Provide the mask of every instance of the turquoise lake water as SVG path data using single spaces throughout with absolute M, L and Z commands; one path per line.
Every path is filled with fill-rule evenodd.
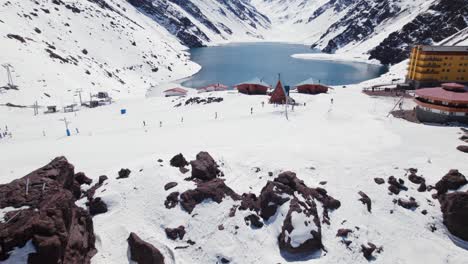
M 193 76 L 182 81 L 183 86 L 198 88 L 213 83 L 222 83 L 231 86 L 257 77 L 262 78 L 271 85 L 275 84 L 278 78 L 278 73 L 281 73 L 281 78 L 284 84 L 292 86 L 311 77 L 322 83 L 330 85 L 343 85 L 356 83 L 379 76 L 387 71 L 386 67 L 364 63 L 304 60 L 292 58 L 291 55 L 299 53 L 314 53 L 308 46 L 292 44 L 272 43 L 242 43 L 211 47 L 191 49 L 191 59 L 203 67 L 201 71 Z

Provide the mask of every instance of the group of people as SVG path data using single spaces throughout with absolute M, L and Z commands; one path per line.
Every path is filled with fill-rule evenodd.
M 3 131 L 1 127 L 0 130 L 0 140 L 8 137 L 11 138 L 12 136 L 12 135 L 11 131 L 8 130 L 8 126 L 6 125 Z

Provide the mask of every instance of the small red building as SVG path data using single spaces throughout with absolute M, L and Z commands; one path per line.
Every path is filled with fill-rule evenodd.
M 285 90 L 280 80 L 279 80 L 274 90 L 271 94 L 270 101 L 268 102 L 275 104 L 285 104 L 287 101 L 287 95 L 285 94 Z
M 198 93 L 207 92 L 220 91 L 224 91 L 228 89 L 228 86 L 218 83 L 217 84 L 213 84 L 203 87 L 198 90 L 200 92 Z
M 235 88 L 241 93 L 251 95 L 259 95 L 259 94 L 263 95 L 267 94 L 267 92 L 270 87 L 270 85 L 266 83 L 262 80 L 258 78 L 236 85 Z
M 301 93 L 310 94 L 314 94 L 327 93 L 329 88 L 326 86 L 319 83 L 317 83 L 311 78 L 309 79 L 304 81 L 300 83 L 295 86 L 298 92 Z
M 178 88 L 174 88 L 166 90 L 163 92 L 166 97 L 175 96 L 186 96 L 188 92 L 188 91 L 182 88 L 176 87 Z

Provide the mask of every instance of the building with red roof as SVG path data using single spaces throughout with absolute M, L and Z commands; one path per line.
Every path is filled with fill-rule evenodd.
M 322 84 L 315 82 L 315 80 L 311 78 L 309 79 L 304 81 L 296 85 L 295 86 L 297 90 L 298 93 L 313 94 L 327 93 L 329 88 L 326 86 Z
M 266 83 L 262 80 L 258 78 L 236 85 L 235 88 L 241 93 L 251 95 L 256 95 L 260 94 L 263 95 L 267 94 L 268 90 L 269 88 L 270 90 L 270 85 Z
M 218 83 L 214 84 L 212 84 L 201 88 L 197 91 L 200 93 L 206 92 L 221 91 L 226 91 L 229 87 L 225 85 Z
M 176 88 L 174 88 L 166 90 L 163 92 L 166 97 L 175 96 L 186 96 L 188 92 L 188 91 L 182 88 L 178 87 Z
M 468 88 L 463 85 L 455 83 L 446 83 L 441 85 L 443 87 L 431 88 L 424 88 L 415 91 L 416 97 L 415 96 L 416 108 L 416 116 L 421 122 L 438 123 L 458 122 L 468 124 Z

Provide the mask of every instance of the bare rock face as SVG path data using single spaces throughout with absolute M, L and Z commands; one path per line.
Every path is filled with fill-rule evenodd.
M 189 165 L 189 164 L 183 155 L 180 153 L 173 157 L 170 161 L 170 165 L 174 167 L 181 168 L 186 166 Z
M 166 235 L 169 239 L 174 240 L 178 239 L 178 238 L 182 240 L 185 235 L 186 231 L 184 226 L 180 226 L 176 228 L 165 228 L 165 231 Z
M 159 250 L 149 243 L 144 241 L 140 238 L 134 233 L 131 233 L 128 239 L 127 239 L 129 246 L 130 251 L 131 259 L 139 264 L 164 264 L 164 257 Z
M 206 199 L 211 199 L 217 203 L 221 203 L 223 199 L 227 196 L 231 197 L 234 200 L 240 200 L 240 196 L 227 186 L 225 184 L 223 179 L 216 178 L 209 181 L 199 182 L 196 189 L 188 190 L 181 194 L 181 205 L 187 212 L 191 213 L 196 206 L 198 204 L 202 202 Z
M 461 145 L 457 147 L 457 150 L 462 151 L 460 152 L 468 153 L 468 145 Z
M 219 176 L 221 172 L 218 167 L 219 167 L 213 158 L 211 157 L 209 153 L 205 152 L 201 152 L 196 155 L 196 160 L 194 160 L 190 162 L 192 169 L 192 179 L 198 179 L 202 181 L 208 181 L 214 179 Z
M 283 223 L 282 230 L 278 238 L 278 242 L 280 250 L 283 250 L 291 254 L 310 254 L 322 248 L 320 219 L 319 219 L 315 202 L 309 202 L 305 203 L 300 201 L 294 197 L 291 201 L 289 210 Z
M 63 157 L 58 157 L 47 165 L 21 178 L 0 186 L 0 208 L 11 207 L 17 208 L 26 207 L 27 209 L 8 212 L 5 217 L 5 221 L 0 223 L 0 260 L 7 259 L 9 251 L 16 247 L 22 247 L 31 239 L 37 253 L 31 253 L 28 257 L 28 264 L 48 264 L 65 263 L 75 264 L 90 263 L 90 259 L 96 253 L 92 218 L 87 211 L 75 205 L 75 201 L 80 197 L 80 185 L 75 178 L 74 167 Z
M 462 174 L 457 170 L 450 170 L 440 181 L 436 183 L 435 188 L 437 190 L 437 194 L 439 195 L 444 194 L 449 190 L 456 190 L 462 186 L 468 183 L 468 182 L 463 174 Z
M 75 180 L 81 185 L 85 184 L 90 185 L 92 183 L 92 179 L 88 178 L 83 172 L 78 172 L 80 173 L 75 174 Z
M 453 192 L 445 195 L 440 199 L 441 203 L 441 208 L 443 215 L 443 222 L 447 227 L 450 233 L 468 242 L 468 192 Z

